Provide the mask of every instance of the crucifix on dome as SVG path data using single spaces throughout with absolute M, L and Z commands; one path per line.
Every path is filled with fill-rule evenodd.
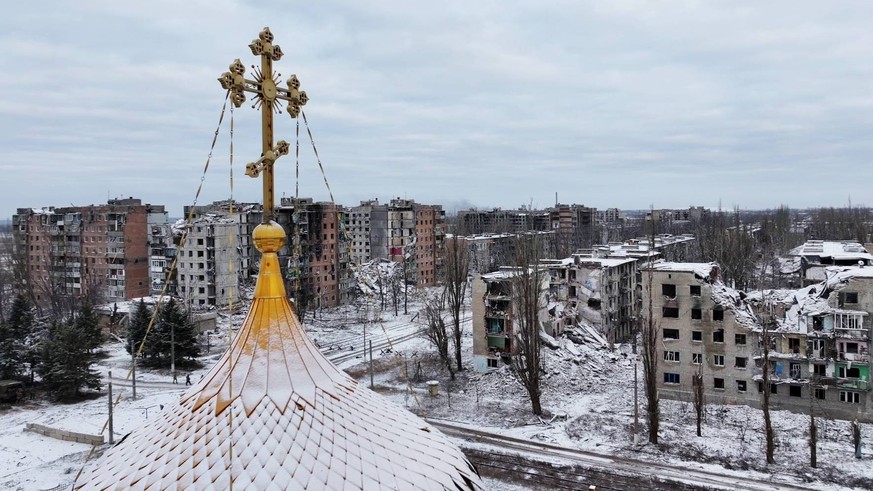
M 273 144 L 273 112 L 282 112 L 279 101 L 287 102 L 286 110 L 292 118 L 296 118 L 308 100 L 306 93 L 299 90 L 300 82 L 296 75 L 291 75 L 285 83 L 286 87 L 280 87 L 280 74 L 273 71 L 272 62 L 280 60 L 283 54 L 279 45 L 273 44 L 274 36 L 266 26 L 249 46 L 253 54 L 261 57 L 261 68 L 253 66 L 253 79 L 245 79 L 245 68 L 240 60 L 236 59 L 218 80 L 223 88 L 230 91 L 231 102 L 238 108 L 246 101 L 245 92 L 253 93 L 255 102 L 252 107 L 261 110 L 262 120 L 262 154 L 259 160 L 246 164 L 246 175 L 257 178 L 263 171 L 263 203 L 264 209 L 263 220 L 265 224 L 273 219 L 274 201 L 274 183 L 273 164 L 280 156 L 288 154 L 290 147 L 283 139 Z

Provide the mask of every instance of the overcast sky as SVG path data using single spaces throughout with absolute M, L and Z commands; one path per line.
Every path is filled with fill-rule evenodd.
M 296 72 L 311 100 L 305 110 L 336 201 L 350 206 L 366 198 L 401 196 L 448 207 L 548 206 L 556 201 L 626 209 L 707 206 L 743 207 L 873 205 L 873 3 L 805 1 L 480 1 L 252 2 L 217 0 L 176 2 L 152 0 L 147 2 L 90 1 L 18 2 L 5 6 L 0 22 L 0 55 L 6 67 L 0 81 L 0 216 L 9 216 L 19 207 L 99 203 L 110 197 L 138 196 L 145 202 L 167 205 L 172 217 L 193 200 L 225 96 L 216 79 L 236 57 L 247 66 L 258 62 L 247 46 L 263 27 L 269 25 L 286 56 L 274 66 L 284 79 Z M 243 175 L 245 163 L 260 156 L 260 116 L 247 104 L 234 112 L 235 199 L 260 201 L 260 184 Z M 229 197 L 228 113 L 199 202 Z M 301 131 L 301 196 L 328 199 L 305 132 Z M 277 162 L 277 194 L 294 195 L 294 155 Z M 276 137 L 295 141 L 295 119 L 277 114 Z

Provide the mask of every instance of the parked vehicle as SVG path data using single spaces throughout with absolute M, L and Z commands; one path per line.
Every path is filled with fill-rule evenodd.
M 0 402 L 10 403 L 14 403 L 23 398 L 24 385 L 22 382 L 15 380 L 0 380 Z

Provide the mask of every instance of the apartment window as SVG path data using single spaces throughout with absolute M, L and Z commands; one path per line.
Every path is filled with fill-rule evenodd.
M 796 338 L 788 338 L 788 348 L 791 353 L 798 354 L 800 351 L 800 339 Z
M 770 386 L 770 393 L 773 394 L 777 394 L 777 385 L 771 383 Z M 764 387 L 762 382 L 758 382 L 758 392 L 761 393 L 763 392 L 763 387 Z
M 205 292 L 205 288 L 203 287 L 199 287 L 198 289 L 198 293 L 200 294 L 204 294 Z
M 670 298 L 675 298 L 676 296 L 676 285 L 670 284 L 663 284 L 662 287 L 662 294 Z
M 845 348 L 844 353 L 854 354 L 858 353 L 858 343 L 850 342 L 844 344 Z
M 747 390 L 747 382 L 744 380 L 739 380 L 737 381 L 736 382 L 737 388 L 737 392 L 741 393 L 745 393 Z
M 665 318 L 678 318 L 679 316 L 679 310 L 678 308 L 670 307 L 663 307 L 662 316 Z
M 198 238 L 197 241 L 197 245 L 201 245 L 200 246 L 204 245 L 204 239 L 200 238 Z M 198 226 L 198 228 L 198 233 L 200 230 Z
M 664 383 L 667 384 L 679 384 L 680 382 L 680 375 L 677 373 L 671 373 L 665 372 L 664 375 Z
M 735 344 L 738 345 L 746 345 L 746 334 L 735 334 Z
M 814 391 L 814 395 L 816 399 L 824 400 L 826 398 L 826 394 L 825 389 L 821 388 L 816 388 Z
M 203 257 L 204 255 L 204 251 L 200 250 L 198 251 L 197 252 L 197 257 Z
M 664 329 L 663 332 L 663 339 L 667 340 L 671 339 L 674 340 L 678 340 L 679 338 L 679 330 L 677 329 Z
M 844 391 L 840 391 L 840 401 L 843 402 L 855 404 L 860 404 L 860 392 Z
M 789 396 L 794 397 L 802 397 L 802 387 L 799 385 L 790 385 L 789 388 Z
M 676 351 L 664 351 L 664 361 L 675 362 L 679 362 L 680 360 L 680 352 Z
M 714 309 L 712 312 L 712 317 L 713 321 L 723 321 L 724 319 L 724 310 L 719 307 L 719 308 Z
M 822 377 L 826 375 L 826 365 L 824 364 L 814 364 L 813 367 L 813 374 L 817 376 L 822 376 Z
M 189 250 L 188 252 L 188 256 L 191 257 L 193 257 L 193 250 Z
M 690 285 L 689 289 L 691 294 L 689 295 L 698 297 L 701 296 L 701 287 L 698 285 Z
M 702 342 L 702 331 L 692 331 L 692 341 Z
M 735 364 L 736 368 L 746 369 L 747 365 L 747 358 L 745 357 L 736 357 L 735 360 Z
M 838 378 L 860 378 L 860 369 L 857 367 L 848 368 L 844 366 L 838 366 Z
M 715 354 L 714 356 L 713 354 L 713 364 L 716 366 L 723 367 L 724 365 L 724 355 Z
M 702 310 L 698 308 L 692 308 L 691 311 L 691 318 L 694 319 L 702 319 Z
M 801 378 L 801 367 L 800 363 L 793 363 L 793 362 L 789 364 L 789 373 L 790 377 L 794 379 L 798 379 Z
M 843 303 L 854 304 L 858 304 L 858 292 L 840 292 L 840 299 Z
M 724 343 L 724 329 L 720 329 L 713 332 L 713 342 L 716 343 Z
M 702 364 L 702 362 L 703 358 L 702 353 L 692 353 L 692 364 L 698 365 Z
M 718 390 L 724 390 L 725 388 L 725 383 L 723 378 L 715 378 L 713 379 L 714 383 L 714 388 Z
M 488 358 L 487 361 L 487 367 L 490 368 L 497 368 L 498 366 L 498 360 L 493 358 Z

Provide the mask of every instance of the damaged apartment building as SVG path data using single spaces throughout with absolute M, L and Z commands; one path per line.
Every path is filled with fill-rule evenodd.
M 559 336 L 567 329 L 577 327 L 598 332 L 611 343 L 633 341 L 638 328 L 639 313 L 641 308 L 641 269 L 660 260 L 664 253 L 682 257 L 695 240 L 691 235 L 674 236 L 661 234 L 656 240 L 642 239 L 596 246 L 576 253 L 565 259 L 546 259 L 539 262 L 547 279 L 544 309 L 541 318 L 543 328 L 548 335 Z M 487 307 L 481 318 L 474 309 L 473 330 L 474 339 L 493 343 L 499 337 L 488 331 L 500 322 L 489 316 Z M 475 288 L 477 281 L 488 283 L 502 279 L 506 274 L 501 268 L 496 277 L 488 274 L 479 275 L 474 271 L 473 305 L 491 305 L 495 299 L 480 296 L 488 287 Z M 472 249 L 482 243 L 478 238 L 468 238 L 473 258 L 480 252 Z M 476 368 L 489 369 L 488 365 L 480 364 Z M 501 312 L 512 311 L 497 309 Z
M 445 212 L 440 205 L 426 205 L 407 199 L 396 198 L 385 204 L 380 204 L 378 200 L 363 201 L 360 205 L 349 209 L 346 215 L 345 227 L 351 242 L 351 259 L 356 264 L 362 264 L 375 260 L 386 260 L 401 263 L 407 268 L 408 281 L 420 287 L 435 286 L 439 280 L 442 267 L 442 259 L 445 235 Z
M 707 401 L 716 404 L 745 404 L 760 408 L 764 369 L 768 371 L 772 408 L 806 412 L 812 408 L 820 416 L 871 421 L 870 382 L 870 314 L 873 309 L 873 268 L 846 268 L 840 271 L 832 270 L 829 281 L 794 291 L 741 292 L 726 286 L 719 278 L 718 267 L 713 263 L 657 263 L 642 271 L 644 316 L 651 302 L 651 315 L 659 331 L 658 381 L 660 394 L 666 398 L 692 401 L 695 374 L 701 375 Z M 764 367 L 763 344 L 765 325 L 770 339 L 767 367 Z
M 517 355 L 519 349 L 516 341 L 517 327 L 515 302 L 518 296 L 519 281 L 522 277 L 516 268 L 507 267 L 495 272 L 482 275 L 475 275 L 472 284 L 473 348 L 473 357 L 474 369 L 479 372 L 497 369 L 502 365 L 510 363 L 511 357 Z M 540 271 L 540 304 L 543 306 L 538 318 L 547 319 L 546 300 L 549 289 L 549 275 L 544 271 Z
M 158 274 L 152 275 L 149 244 L 165 241 L 161 225 L 168 221 L 163 205 L 143 204 L 138 198 L 110 199 L 106 204 L 82 206 L 34 208 L 19 208 L 13 218 L 13 238 L 17 253 L 21 256 L 26 275 L 27 289 L 32 293 L 34 302 L 42 304 L 59 295 L 95 295 L 98 300 L 111 302 L 147 296 L 158 279 Z M 162 262 L 154 268 L 164 267 Z

